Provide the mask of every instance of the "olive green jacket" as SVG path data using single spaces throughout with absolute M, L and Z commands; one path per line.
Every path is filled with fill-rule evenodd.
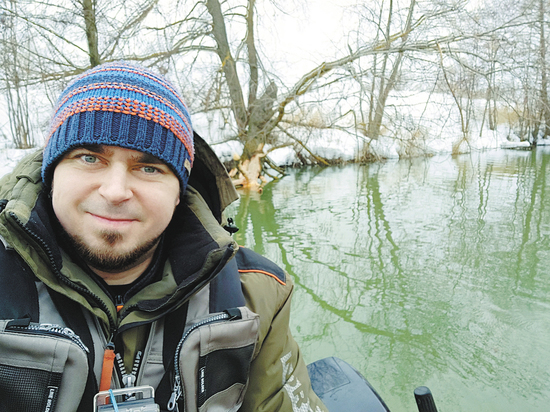
M 177 258 L 165 260 L 162 278 L 144 287 L 132 297 L 118 313 L 110 297 L 73 259 L 57 246 L 51 221 L 44 210 L 37 210 L 37 205 L 49 204 L 48 194 L 43 189 L 40 175 L 42 154 L 38 152 L 23 159 L 10 174 L 0 179 L 0 199 L 7 201 L 0 215 L 0 237 L 6 248 L 14 249 L 41 283 L 51 290 L 75 302 L 96 320 L 105 343 L 114 338 L 123 345 L 124 364 L 131 365 L 135 353 L 146 345 L 152 325 L 198 296 L 215 279 L 221 268 L 233 259 L 238 247 L 222 225 L 222 213 L 226 206 L 238 197 L 222 165 L 206 143 L 196 135 L 196 159 L 189 186 L 169 228 L 173 245 L 177 244 Z M 263 271 L 246 270 L 239 275 L 246 306 L 260 317 L 259 332 L 250 367 L 248 387 L 240 411 L 322 411 L 326 410 L 311 388 L 305 363 L 289 329 L 290 306 L 293 283 L 289 276 L 271 276 Z

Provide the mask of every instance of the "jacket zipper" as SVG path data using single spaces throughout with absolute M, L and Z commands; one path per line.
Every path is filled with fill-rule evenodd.
M 14 212 L 10 212 L 9 216 L 13 218 L 18 225 L 41 246 L 44 251 L 45 251 L 56 278 L 76 291 L 82 294 L 88 295 L 90 297 L 96 302 L 105 313 L 108 319 L 111 336 L 110 337 L 110 342 L 114 342 L 114 336 L 117 330 L 115 321 L 112 317 L 106 304 L 102 301 L 100 297 L 87 289 L 75 283 L 63 275 L 58 268 L 55 262 L 51 249 L 41 237 L 26 226 L 18 217 Z
M 174 356 L 174 362 L 175 380 L 172 393 L 166 408 L 170 411 L 174 411 L 177 405 L 178 400 L 184 395 L 181 386 L 181 379 L 179 365 L 179 356 L 183 345 L 185 341 L 192 332 L 201 326 L 226 320 L 232 320 L 241 318 L 240 310 L 238 314 L 227 311 L 214 315 L 196 323 L 197 324 L 192 325 L 188 331 L 184 333 L 176 348 Z
M 116 354 L 115 360 L 116 358 L 118 368 L 121 376 L 121 383 L 124 388 L 130 388 L 136 386 L 137 375 L 141 364 L 142 356 L 142 352 L 138 351 L 136 354 L 131 372 L 127 374 L 124 364 L 123 360 L 120 354 Z
M 54 324 L 45 323 L 41 324 L 35 323 L 30 323 L 30 318 L 26 318 L 24 323 L 18 322 L 18 320 L 10 322 L 6 325 L 6 330 L 21 333 L 47 335 L 53 335 L 70 340 L 83 350 L 85 352 L 89 354 L 90 352 L 86 345 L 82 341 L 80 337 L 73 332 L 70 328 Z

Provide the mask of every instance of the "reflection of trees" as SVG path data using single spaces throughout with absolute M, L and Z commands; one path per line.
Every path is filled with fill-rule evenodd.
M 525 296 L 543 296 L 547 301 L 548 286 L 539 282 L 542 262 L 539 256 L 548 250 L 548 238 L 543 233 L 550 223 L 548 217 L 546 178 L 548 171 L 549 156 L 534 152 L 509 157 L 506 161 L 484 162 L 489 156 L 474 156 L 467 162 L 462 162 L 464 157 L 455 159 L 459 172 L 455 184 L 452 214 L 449 224 L 449 244 L 447 249 L 449 274 L 449 279 L 454 285 L 452 297 L 453 312 L 449 318 L 460 320 L 464 326 L 452 328 L 448 334 L 448 339 L 454 341 L 453 356 L 458 360 L 451 368 L 456 372 L 494 386 L 504 379 L 510 384 L 529 391 L 541 386 L 541 379 L 532 369 L 516 368 L 510 365 L 523 365 L 530 356 L 521 350 L 529 338 L 521 336 L 521 332 L 533 328 L 524 318 L 527 314 L 523 306 Z M 532 347 L 533 351 L 546 352 Z
M 363 198 L 367 216 L 362 219 L 368 222 L 365 238 L 368 243 L 369 258 L 372 263 L 370 270 L 372 287 L 378 291 L 371 305 L 378 306 L 377 317 L 372 316 L 371 323 L 385 325 L 385 329 L 392 332 L 386 336 L 391 339 L 379 342 L 379 352 L 384 353 L 383 358 L 389 360 L 379 369 L 384 376 L 376 378 L 381 379 L 381 386 L 406 403 L 410 394 L 407 389 L 426 381 L 426 376 L 430 376 L 436 368 L 440 370 L 447 367 L 438 354 L 438 349 L 431 337 L 433 333 L 431 318 L 434 314 L 412 309 L 417 305 L 408 302 L 418 300 L 415 283 L 419 278 L 406 262 L 404 268 L 401 261 L 408 261 L 407 251 L 400 248 L 393 235 L 391 222 L 386 215 L 384 201 L 381 191 L 379 172 L 371 172 L 372 168 L 364 168 L 359 184 L 362 188 L 361 198 Z M 398 233 L 401 229 L 397 221 L 394 225 Z M 420 283 L 425 284 L 421 278 Z M 398 206 L 400 201 L 395 202 Z
M 522 280 L 536 279 L 537 269 L 542 263 L 538 253 L 545 249 L 543 243 L 548 241 L 542 232 L 545 225 L 549 223 L 545 205 L 547 197 L 546 175 L 549 168 L 549 155 L 543 155 L 543 149 L 528 154 L 507 159 L 505 164 L 482 163 L 479 159 L 466 162 L 457 161 L 459 174 L 455 184 L 451 224 L 449 230 L 460 234 L 460 242 L 452 244 L 448 251 L 455 261 L 473 270 L 480 269 L 506 273 L 510 280 L 515 279 L 519 280 L 518 276 L 529 275 Z M 531 289 L 534 285 L 523 284 Z M 502 238 L 509 239 L 505 245 Z M 507 203 L 506 207 L 496 203 Z M 494 200 L 488 198 L 494 193 Z M 493 179 L 494 173 L 498 177 Z M 507 236 L 510 231 L 513 235 Z M 472 255 L 476 258 L 473 262 Z M 475 188 L 474 182 L 478 183 Z
M 499 199 L 498 187 L 492 187 L 492 183 L 499 183 L 499 179 L 493 180 L 494 166 L 491 162 L 483 163 L 477 155 L 468 155 L 454 160 L 458 166 L 458 175 L 453 184 L 453 197 L 448 232 L 449 243 L 445 246 L 448 259 L 446 266 L 449 281 L 453 286 L 450 300 L 452 308 L 448 314 L 449 330 L 440 338 L 453 343 L 445 345 L 446 358 L 454 360 L 448 364 L 452 370 L 464 379 L 473 376 L 490 384 L 496 366 L 502 361 L 491 352 L 495 340 L 487 336 L 487 310 L 484 303 L 479 301 L 480 297 L 479 289 L 483 292 L 482 299 L 493 291 L 491 280 L 492 272 L 489 268 L 495 245 L 495 225 L 494 218 L 491 214 L 493 193 Z
M 530 192 L 524 215 L 523 231 L 519 248 L 517 254 L 517 267 L 516 271 L 521 278 L 521 282 L 523 287 L 536 293 L 535 289 L 536 287 L 535 281 L 538 273 L 537 269 L 540 264 L 545 264 L 538 257 L 539 250 L 548 250 L 548 237 L 544 238 L 541 232 L 541 226 L 549 225 L 548 215 L 545 215 L 546 196 L 548 188 L 546 184 L 546 177 L 549 170 L 549 155 L 540 155 L 535 150 L 530 157 L 530 165 L 525 165 L 522 169 L 518 171 L 518 176 L 523 175 L 527 175 L 527 170 L 532 170 L 532 182 L 529 186 Z M 518 193 L 522 185 L 518 184 Z
M 276 220 L 277 213 L 273 204 L 273 186 L 268 186 L 260 197 L 250 193 L 246 193 L 241 196 L 239 211 L 236 218 L 237 226 L 241 227 L 239 242 L 248 230 L 254 234 L 254 250 L 276 260 L 280 260 L 283 267 L 292 277 L 295 284 L 311 297 L 313 301 L 326 311 L 351 324 L 362 332 L 388 336 L 392 336 L 390 332 L 374 328 L 366 324 L 354 320 L 352 311 L 340 308 L 324 300 L 295 269 L 288 256 L 287 248 L 283 240 L 291 238 Z M 264 245 L 264 239 L 278 246 L 278 256 L 269 256 Z M 302 251 L 304 255 L 310 257 L 312 262 L 324 264 L 314 258 L 306 248 Z M 339 276 L 346 276 L 346 273 L 338 272 Z M 308 183 L 302 183 L 305 187 Z M 347 289 L 343 289 L 344 294 Z
M 530 356 L 522 351 L 532 326 L 526 323 L 525 297 L 547 302 L 550 287 L 541 274 L 549 272 L 541 266 L 548 260 L 550 223 L 548 213 L 546 179 L 549 157 L 517 152 L 505 159 L 479 154 L 454 157 L 443 174 L 424 160 L 420 165 L 405 162 L 338 168 L 300 170 L 266 189 L 261 196 L 243 194 L 236 215 L 237 224 L 242 230 L 236 234 L 237 241 L 275 260 L 292 276 L 296 284 L 293 318 L 298 319 L 299 339 L 306 350 L 335 354 L 352 361 L 378 388 L 398 402 L 407 403 L 410 387 L 446 376 L 460 385 L 472 382 L 480 387 L 478 394 L 488 387 L 514 387 L 532 394 L 532 388 L 541 388 L 541 379 L 549 375 L 540 366 L 522 367 Z M 537 353 L 543 356 L 548 353 L 540 346 Z
M 237 242 L 248 246 L 278 262 L 292 277 L 298 289 L 310 297 L 313 304 L 307 305 L 307 321 L 316 325 L 315 331 L 308 336 L 301 336 L 301 342 L 331 340 L 334 345 L 334 354 L 352 360 L 355 366 L 366 374 L 373 383 L 384 381 L 379 387 L 390 388 L 404 397 L 410 397 L 410 393 L 405 393 L 426 367 L 420 363 L 427 358 L 432 358 L 431 365 L 438 362 L 436 350 L 426 338 L 432 332 L 422 327 L 422 321 L 407 303 L 410 289 L 407 269 L 402 267 L 399 246 L 393 237 L 390 221 L 386 217 L 377 173 L 369 172 L 369 167 L 356 167 L 356 193 L 347 196 L 346 206 L 350 212 L 354 232 L 348 234 L 353 238 L 351 250 L 343 245 L 333 245 L 341 259 L 357 264 L 353 270 L 346 271 L 334 264 L 329 257 L 317 251 L 316 239 L 307 238 L 307 233 L 298 233 L 288 226 L 302 219 L 312 219 L 320 223 L 322 216 L 292 215 L 285 207 L 275 210 L 274 193 L 293 178 L 298 182 L 292 191 L 297 196 L 309 196 L 308 189 L 312 187 L 317 174 L 298 172 L 296 176 L 289 176 L 278 186 L 267 187 L 260 198 L 248 193 L 242 195 L 235 223 L 242 229 L 236 235 Z M 317 267 L 325 267 L 331 279 L 315 277 Z M 342 337 L 350 335 L 349 326 L 357 332 L 351 342 Z M 391 359 L 391 364 L 378 364 L 380 358 Z M 323 173 L 339 174 L 334 168 Z M 331 210 L 333 205 L 319 206 Z M 332 216 L 336 216 L 340 211 L 332 210 Z M 326 175 L 319 179 L 329 179 Z M 411 368 L 411 360 L 415 367 Z
M 393 318 L 386 322 L 387 329 L 396 331 L 390 335 L 397 341 L 405 342 L 409 345 L 417 346 L 419 342 L 415 343 L 416 337 L 412 335 L 411 331 L 417 323 L 413 318 L 414 314 L 405 309 L 405 303 L 411 287 L 408 268 L 403 268 L 400 259 L 400 247 L 394 239 L 391 225 L 385 214 L 378 173 L 369 173 L 369 168 L 364 168 L 360 183 L 362 188 L 361 197 L 364 201 L 367 215 L 364 219 L 369 222 L 365 238 L 368 243 L 369 259 L 372 263 L 370 270 L 372 278 L 370 287 L 377 289 L 378 298 L 374 305 L 379 305 L 380 309 L 379 313 L 391 313 L 400 320 Z M 397 289 L 399 292 L 398 297 L 387 294 Z M 398 327 L 396 323 L 403 323 L 405 327 Z
M 302 275 L 297 272 L 289 257 L 285 240 L 290 240 L 291 236 L 278 221 L 278 217 L 273 202 L 273 186 L 269 186 L 260 197 L 252 193 L 244 193 L 241 197 L 239 210 L 236 219 L 237 224 L 241 229 L 235 237 L 240 244 L 245 239 L 246 233 L 253 233 L 254 250 L 276 260 L 280 260 L 284 268 L 293 278 L 295 284 L 311 297 L 313 301 L 323 309 L 335 315 L 340 319 L 352 325 L 360 332 L 383 336 L 402 342 L 410 342 L 413 338 L 407 329 L 392 331 L 392 327 L 385 329 L 376 328 L 371 324 L 354 319 L 354 311 L 350 309 L 343 309 L 327 301 L 310 284 L 306 279 L 307 275 Z M 366 199 L 367 216 L 373 216 L 370 220 L 375 225 L 368 228 L 369 235 L 366 237 L 377 239 L 373 242 L 369 242 L 373 265 L 370 269 L 374 279 L 370 281 L 356 278 L 314 257 L 311 251 L 315 244 L 307 245 L 301 251 L 308 261 L 327 266 L 339 277 L 345 278 L 346 284 L 354 286 L 358 283 L 363 287 L 376 287 L 381 295 L 380 300 L 384 300 L 384 294 L 389 287 L 377 284 L 388 281 L 383 274 L 388 271 L 386 264 L 382 258 L 385 254 L 384 245 L 389 244 L 390 260 L 394 268 L 391 275 L 400 278 L 404 278 L 404 272 L 400 266 L 398 253 L 399 247 L 393 240 L 389 222 L 385 220 L 383 207 L 376 175 L 367 176 L 367 183 L 360 183 L 359 187 L 366 190 Z M 353 208 L 358 212 L 363 204 L 365 193 L 358 191 L 356 198 L 352 200 Z M 271 256 L 265 245 L 266 241 L 277 246 L 278 250 L 278 256 Z M 344 287 L 339 290 L 344 294 L 349 293 L 351 288 Z M 358 213 L 355 218 L 357 220 L 366 219 Z M 307 187 L 308 182 L 301 182 L 302 187 Z M 318 175 L 315 174 L 310 177 L 309 182 Z M 308 219 L 307 215 L 296 218 Z M 359 299 L 355 296 L 354 301 L 361 300 L 361 293 Z

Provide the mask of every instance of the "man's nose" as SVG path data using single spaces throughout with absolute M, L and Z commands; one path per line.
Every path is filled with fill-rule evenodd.
M 123 202 L 129 199 L 134 195 L 130 185 L 131 183 L 131 177 L 128 170 L 125 167 L 114 165 L 108 168 L 105 173 L 102 173 L 101 179 L 98 191 L 100 195 L 111 203 L 116 204 Z

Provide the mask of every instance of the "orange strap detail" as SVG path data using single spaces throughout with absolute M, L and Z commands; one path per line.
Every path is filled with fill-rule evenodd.
M 261 270 L 253 269 L 248 270 L 244 269 L 239 269 L 238 272 L 243 273 L 248 273 L 255 272 L 264 274 L 269 276 L 273 278 L 278 282 L 283 285 L 286 285 L 286 283 L 284 282 L 275 275 L 269 272 Z
M 100 383 L 99 391 L 105 391 L 110 389 L 113 370 L 115 355 L 114 349 L 107 347 L 104 353 L 102 371 Z

